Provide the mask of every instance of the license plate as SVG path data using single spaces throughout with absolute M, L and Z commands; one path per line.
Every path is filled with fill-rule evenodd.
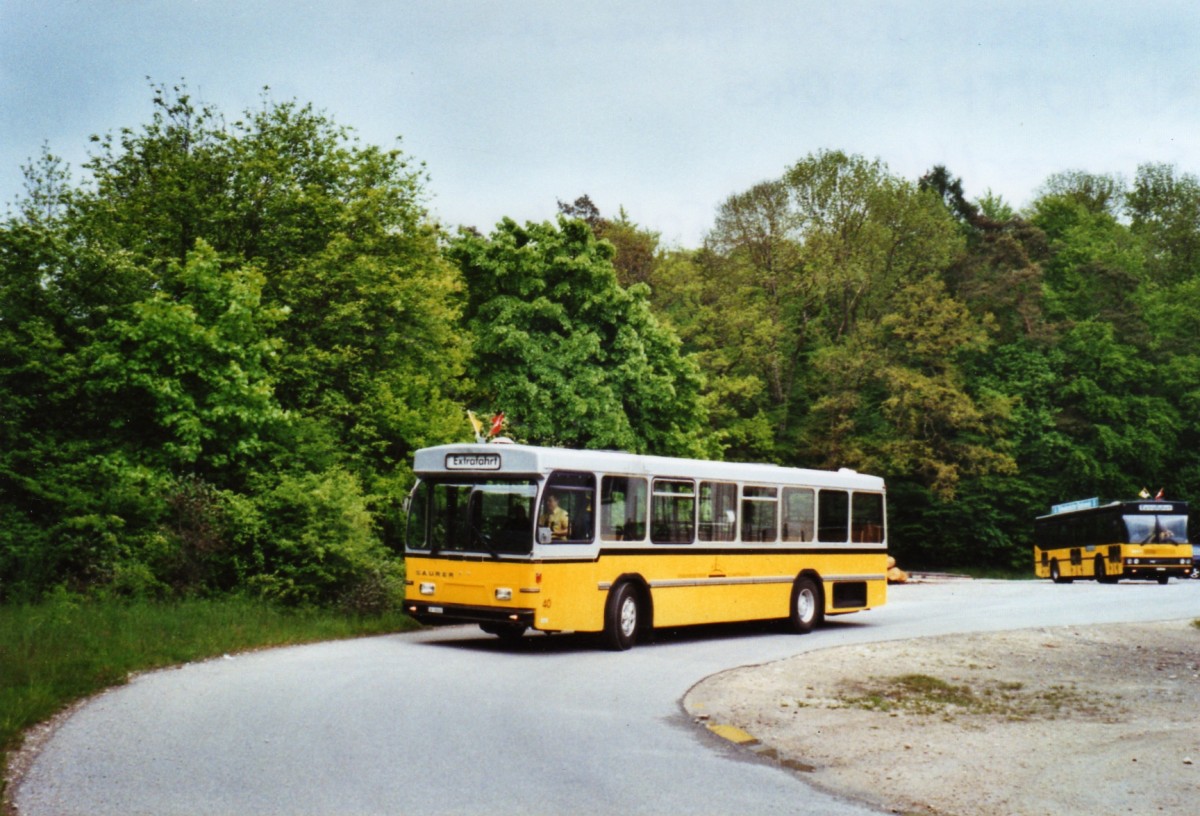
M 437 606 L 428 606 L 428 612 L 432 614 L 442 614 L 444 611 L 443 607 Z

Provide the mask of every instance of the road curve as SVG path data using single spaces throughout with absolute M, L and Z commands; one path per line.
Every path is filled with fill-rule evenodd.
M 959 581 L 893 587 L 887 607 L 835 620 L 808 637 L 787 634 L 773 626 L 708 627 L 662 633 L 655 643 L 623 653 L 606 652 L 585 636 L 532 636 L 512 647 L 465 627 L 258 652 L 144 675 L 87 703 L 59 726 L 12 795 L 20 816 L 267 814 L 707 814 L 741 812 L 860 816 L 879 812 L 814 790 L 798 775 L 737 749 L 687 719 L 679 700 L 693 684 L 714 672 L 833 646 L 952 633 L 1061 625 L 1200 617 L 1200 582 L 1053 585 L 1048 582 Z

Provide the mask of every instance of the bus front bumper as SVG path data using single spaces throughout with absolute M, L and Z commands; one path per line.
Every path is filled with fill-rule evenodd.
M 1164 576 L 1180 578 L 1188 577 L 1190 571 L 1190 566 L 1179 564 L 1168 565 L 1158 564 L 1146 564 L 1132 565 L 1125 563 L 1121 577 L 1132 579 L 1156 579 Z
M 442 625 L 469 623 L 514 625 L 532 627 L 534 623 L 534 610 L 475 606 L 406 600 L 403 607 L 405 612 L 423 624 Z

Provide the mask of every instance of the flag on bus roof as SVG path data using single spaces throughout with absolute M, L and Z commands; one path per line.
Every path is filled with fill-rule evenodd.
M 1144 499 L 1149 499 L 1151 495 L 1147 488 L 1143 487 L 1139 493 L 1139 498 Z
M 505 417 L 504 412 L 500 412 L 493 416 L 489 436 L 494 436 L 501 431 Z
M 481 421 L 472 411 L 468 410 L 468 418 L 473 428 L 477 442 L 483 442 L 483 425 Z

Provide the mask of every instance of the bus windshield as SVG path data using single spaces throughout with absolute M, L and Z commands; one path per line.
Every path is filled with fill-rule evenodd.
M 1187 543 L 1187 515 L 1125 515 L 1124 520 L 1128 533 L 1128 541 L 1137 544 L 1164 543 Z
M 411 508 L 408 533 L 409 549 L 437 552 L 480 552 L 494 554 L 527 554 L 531 552 L 533 540 L 532 512 L 537 486 L 533 480 L 471 479 L 423 482 L 417 488 Z

